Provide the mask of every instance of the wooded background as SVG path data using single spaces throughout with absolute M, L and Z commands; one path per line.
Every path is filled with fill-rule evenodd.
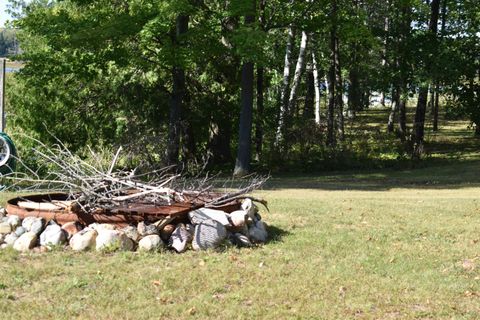
M 425 125 L 437 131 L 439 110 L 450 117 L 468 116 L 476 134 L 480 134 L 480 8 L 478 0 L 314 0 L 295 1 L 259 0 L 182 0 L 178 1 L 120 0 L 10 1 L 17 36 L 23 52 L 15 57 L 26 64 L 8 83 L 8 128 L 53 144 L 55 136 L 81 155 L 89 145 L 99 149 L 122 145 L 129 151 L 132 163 L 177 164 L 187 170 L 206 164 L 210 167 L 234 169 L 235 174 L 242 175 L 254 169 L 282 170 L 291 167 L 315 169 L 348 157 L 363 161 L 362 155 L 385 137 L 397 137 L 390 150 L 399 158 L 419 159 L 425 156 Z M 362 144 L 353 143 L 363 132 L 349 130 L 348 125 L 356 122 L 356 113 L 375 108 L 391 108 L 390 116 L 383 119 L 385 131 Z M 415 113 L 411 122 L 406 121 L 409 109 Z M 30 142 L 18 141 L 27 150 Z

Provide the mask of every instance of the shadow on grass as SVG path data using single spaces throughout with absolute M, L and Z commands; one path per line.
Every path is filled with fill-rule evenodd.
M 282 229 L 272 225 L 268 225 L 267 227 L 268 237 L 267 244 L 270 243 L 274 243 L 281 242 L 283 241 L 283 237 L 290 235 L 290 232 L 286 230 Z
M 271 178 L 264 187 L 265 190 L 302 189 L 345 190 L 376 191 L 385 191 L 394 188 L 433 189 L 455 189 L 476 187 L 480 187 L 480 160 L 450 160 L 438 159 L 424 164 L 420 163 L 412 166 L 412 168 L 396 170 L 392 169 L 383 169 L 379 170 L 338 172 L 303 174 L 305 173 L 282 175 L 278 175 Z

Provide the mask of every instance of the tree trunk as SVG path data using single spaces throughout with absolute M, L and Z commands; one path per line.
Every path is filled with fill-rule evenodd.
M 327 145 L 332 146 L 336 146 L 335 121 L 335 109 L 336 83 L 336 26 L 334 22 L 332 23 L 330 34 L 330 65 L 328 75 L 328 101 L 327 124 Z M 336 5 L 334 8 L 336 9 Z
M 438 122 L 439 102 L 440 84 L 438 80 L 435 86 L 435 91 L 436 93 L 434 105 L 433 120 L 433 131 L 438 131 Z M 443 38 L 445 33 L 446 20 L 447 6 L 447 1 L 449 0 L 442 0 L 441 21 L 441 26 L 440 37 L 443 42 Z
M 278 123 L 276 132 L 275 143 L 275 147 L 278 148 L 283 141 L 284 132 L 285 128 L 285 123 L 288 112 L 288 97 L 290 79 L 291 59 L 292 51 L 294 40 L 294 31 L 292 27 L 289 27 L 287 40 L 285 57 L 284 62 L 284 68 L 282 86 L 280 97 L 280 108 L 278 118 Z
M 174 66 L 172 70 L 173 86 L 170 104 L 169 129 L 167 151 L 167 161 L 169 165 L 176 165 L 178 162 L 180 146 L 181 125 L 182 111 L 182 106 L 184 102 L 186 88 L 185 85 L 185 70 L 180 66 Z M 180 36 L 188 31 L 189 16 L 179 15 L 176 20 L 176 32 L 174 41 L 175 45 L 178 45 L 178 39 Z
M 336 122 L 336 128 L 338 135 L 339 141 L 344 141 L 344 127 L 343 104 L 343 82 L 341 74 L 340 58 L 339 49 L 339 41 L 338 36 L 335 39 L 335 55 L 334 53 L 335 59 L 334 65 L 335 75 L 335 86 L 336 84 L 335 93 L 335 105 L 337 113 Z
M 253 109 L 253 97 L 254 91 L 253 87 L 254 77 L 254 66 L 253 62 L 243 62 L 241 80 L 241 109 L 239 129 L 239 139 L 237 156 L 233 176 L 243 176 L 249 173 L 250 169 L 251 149 L 251 138 Z M 251 15 L 245 16 L 245 24 L 248 25 L 254 23 L 255 17 Z M 252 0 L 253 8 L 255 8 L 255 1 Z
M 255 127 L 256 129 L 255 133 L 256 153 L 256 161 L 259 161 L 262 152 L 263 136 L 263 129 L 262 122 L 263 124 L 264 102 L 264 68 L 258 65 L 257 70 L 257 85 L 256 100 L 257 110 L 256 123 Z
M 416 159 L 420 159 L 424 151 L 424 139 L 425 117 L 426 109 L 427 105 L 428 91 L 428 85 L 422 84 L 420 87 L 418 101 L 416 110 L 414 123 L 412 135 L 412 143 L 413 147 L 412 158 Z M 439 12 L 439 4 L 440 0 L 432 0 L 431 5 L 431 15 L 429 25 L 429 30 L 432 36 L 435 37 L 437 32 L 437 27 Z M 431 71 L 429 67 L 431 67 L 431 61 L 427 61 L 427 72 Z
M 303 118 L 307 120 L 312 119 L 314 118 L 314 114 L 315 92 L 315 80 L 314 76 L 312 63 L 308 63 L 306 69 L 306 90 L 304 108 L 303 114 Z
M 392 95 L 392 99 L 391 110 L 389 116 L 387 127 L 388 132 L 393 132 L 394 130 L 395 117 L 399 109 L 400 99 L 399 95 L 399 91 L 397 88 Z
M 399 100 L 398 109 L 399 109 L 398 130 L 399 136 L 401 141 L 404 142 L 406 141 L 406 107 L 408 100 L 408 98 L 406 86 L 401 86 L 399 87 L 400 91 L 398 93 Z
M 313 45 L 312 48 L 312 62 L 314 81 L 314 86 L 315 98 L 314 102 L 315 108 L 314 107 L 315 121 L 316 125 L 320 125 L 321 123 L 320 103 L 321 99 L 321 91 L 320 76 L 316 59 L 315 53 L 313 52 L 315 47 Z
M 301 76 L 303 72 L 305 64 L 305 58 L 306 50 L 308 39 L 307 33 L 302 30 L 302 35 L 301 40 L 300 47 L 293 80 L 288 103 L 288 109 L 291 117 L 294 112 L 297 106 L 297 97 L 298 89 L 300 82 Z

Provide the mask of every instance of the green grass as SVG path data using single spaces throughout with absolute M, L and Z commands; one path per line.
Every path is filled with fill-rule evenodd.
M 479 154 L 476 141 L 469 137 L 465 121 L 444 126 L 440 134 L 427 136 L 441 160 L 399 169 L 333 172 L 322 174 L 274 176 L 258 195 L 269 200 L 270 212 L 262 211 L 262 216 L 268 224 L 272 240 L 264 246 L 252 249 L 227 248 L 219 252 L 189 252 L 179 255 L 168 252 L 159 254 L 126 253 L 102 254 L 93 252 L 79 253 L 58 250 L 42 254 L 22 254 L 9 250 L 0 251 L 0 319 L 114 319 L 187 319 L 290 319 L 480 319 L 480 197 Z M 473 148 L 462 152 L 463 145 L 468 145 Z M 445 144 L 456 146 L 442 149 Z M 11 195 L 3 194 L 3 201 Z

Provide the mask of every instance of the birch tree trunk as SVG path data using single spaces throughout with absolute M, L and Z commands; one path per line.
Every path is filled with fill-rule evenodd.
M 314 48 L 312 45 L 312 64 L 314 80 L 314 90 L 315 96 L 314 103 L 314 107 L 315 123 L 318 125 L 322 124 L 321 123 L 321 114 L 320 109 L 321 95 L 321 87 L 320 78 L 317 61 L 316 60 L 316 56 L 314 52 Z
M 305 60 L 306 50 L 308 39 L 307 33 L 303 30 L 302 33 L 298 58 L 296 64 L 294 76 L 288 102 L 288 106 L 289 114 L 291 115 L 293 114 L 297 104 L 297 95 L 301 77 L 305 66 Z
M 285 127 L 285 123 L 288 112 L 288 96 L 290 79 L 291 59 L 292 51 L 294 40 L 294 31 L 292 27 L 289 27 L 286 48 L 284 63 L 284 68 L 282 85 L 280 97 L 280 105 L 275 140 L 275 146 L 277 149 L 283 140 L 283 138 Z

